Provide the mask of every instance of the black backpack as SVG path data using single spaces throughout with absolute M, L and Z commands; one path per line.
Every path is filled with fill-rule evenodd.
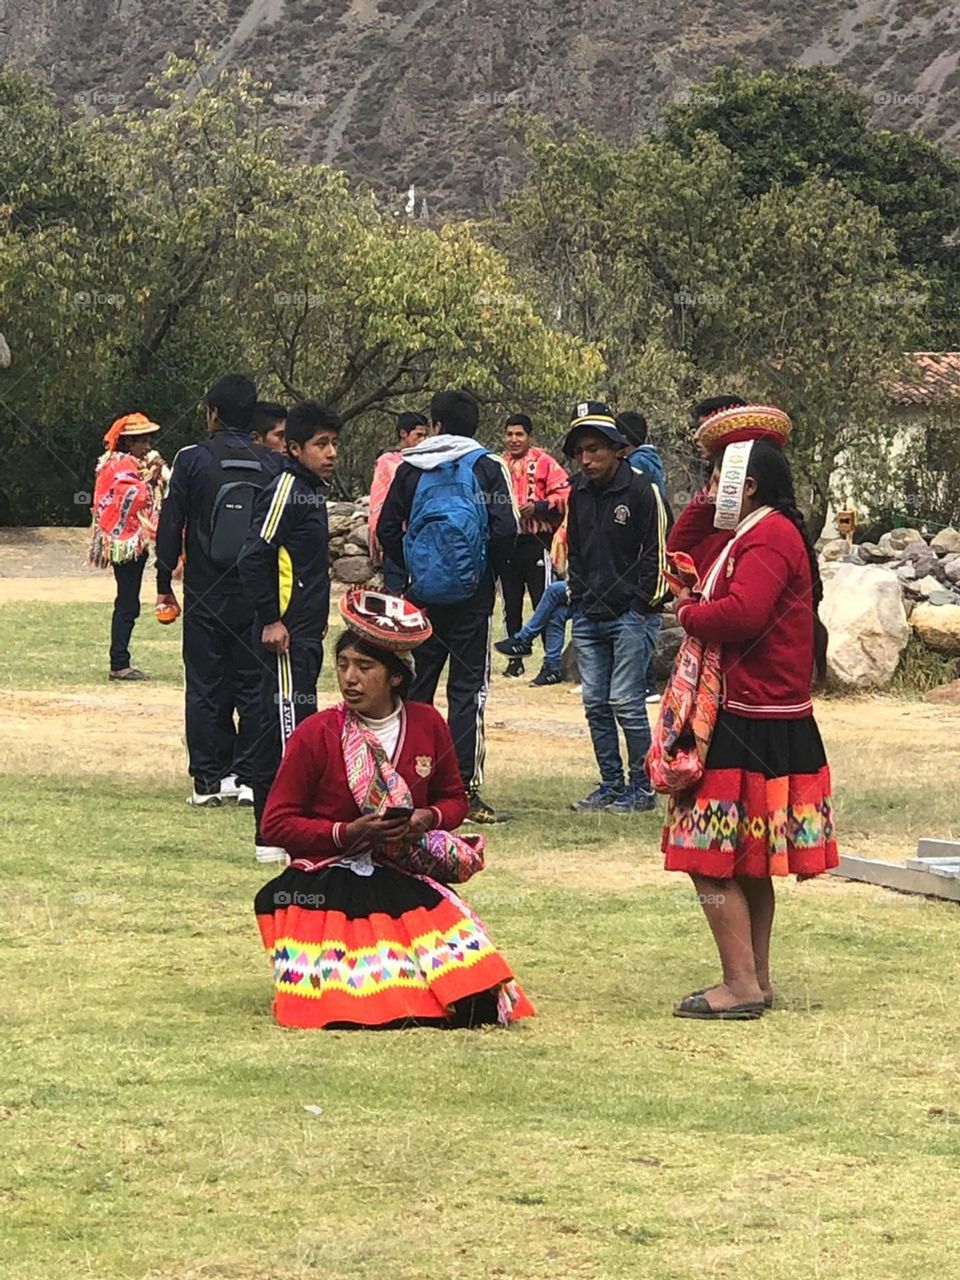
M 197 526 L 197 536 L 201 550 L 217 568 L 226 569 L 236 567 L 252 524 L 254 508 L 258 494 L 273 478 L 273 472 L 267 469 L 262 460 L 266 451 L 252 442 L 242 444 L 226 438 L 226 433 L 217 432 L 204 444 L 212 456 L 213 462 L 208 471 L 207 484 Z

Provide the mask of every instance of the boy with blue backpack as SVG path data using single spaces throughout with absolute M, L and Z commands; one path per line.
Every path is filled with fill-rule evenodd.
M 449 659 L 447 682 L 448 720 L 470 806 L 467 819 L 478 824 L 506 820 L 480 797 L 485 752 L 483 719 L 490 674 L 490 634 L 496 582 L 509 560 L 520 526 L 504 461 L 475 441 L 480 416 L 476 399 L 466 390 L 439 391 L 431 400 L 431 420 L 438 433 L 405 452 L 379 517 L 378 536 L 387 557 L 404 568 L 410 583 L 405 596 L 426 610 L 434 630 L 431 638 L 416 650 L 416 674 L 409 696 L 412 700 L 432 703 L 443 668 Z

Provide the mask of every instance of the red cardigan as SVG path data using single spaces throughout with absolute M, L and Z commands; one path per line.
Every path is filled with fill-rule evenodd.
M 348 787 L 341 746 L 341 714 L 337 707 L 313 714 L 301 723 L 289 740 L 280 767 L 270 791 L 262 822 L 263 835 L 269 843 L 283 848 L 293 857 L 331 855 L 344 848 L 345 825 L 361 815 Z M 469 806 L 447 724 L 433 706 L 408 701 L 402 710 L 400 734 L 392 762 L 411 791 L 414 807 L 433 809 L 435 829 L 453 830 L 463 822 Z
M 814 667 L 814 619 L 810 567 L 806 545 L 795 525 L 781 513 L 770 514 L 737 541 L 707 603 L 688 602 L 678 607 L 677 617 L 687 633 L 722 645 L 723 706 L 734 714 L 752 718 L 801 718 L 812 714 L 811 689 Z M 712 529 L 713 507 L 700 503 L 698 514 L 686 522 L 687 538 L 698 525 L 705 533 L 700 543 L 685 546 L 703 572 L 732 536 Z M 679 528 L 690 510 L 689 506 L 674 528 Z
M 732 531 L 714 529 L 713 522 L 716 508 L 713 502 L 707 500 L 705 490 L 694 496 L 676 520 L 669 533 L 667 543 L 667 552 L 686 552 L 694 561 L 701 578 L 723 548 L 733 535 Z

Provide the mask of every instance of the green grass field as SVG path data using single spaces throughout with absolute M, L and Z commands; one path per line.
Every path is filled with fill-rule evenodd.
M 691 890 L 660 870 L 656 819 L 576 818 L 563 805 L 592 779 L 587 742 L 538 719 L 537 708 L 559 706 L 575 722 L 575 699 L 546 690 L 550 703 L 496 681 L 489 716 L 527 717 L 530 733 L 492 730 L 489 792 L 516 820 L 491 834 L 487 871 L 466 889 L 537 1006 L 539 1017 L 508 1032 L 301 1033 L 276 1028 L 270 1015 L 270 975 L 250 907 L 263 875 L 252 862 L 249 813 L 188 811 L 179 759 L 141 768 L 143 721 L 116 735 L 117 766 L 83 756 L 87 720 L 73 711 L 51 730 L 59 764 L 37 772 L 30 737 L 11 715 L 0 792 L 3 826 L 2 1035 L 0 1039 L 0 1275 L 15 1280 L 352 1280 L 380 1275 L 397 1280 L 736 1277 L 740 1280 L 924 1280 L 960 1250 L 960 1226 L 949 1206 L 960 1163 L 960 1050 L 955 995 L 960 977 L 960 920 L 954 907 L 831 880 L 782 887 L 773 975 L 784 1006 L 755 1024 L 706 1025 L 671 1018 L 672 1001 L 715 976 L 712 949 Z M 835 770 L 842 829 L 867 847 L 951 832 L 960 731 L 956 712 L 937 740 L 919 703 L 827 706 L 822 723 Z M 73 690 L 120 700 L 103 682 L 104 606 L 11 605 L 0 612 L 6 690 Z M 163 630 L 142 622 L 134 656 L 156 676 L 154 717 L 177 730 L 178 629 Z M 889 741 L 898 733 L 909 768 L 897 767 Z

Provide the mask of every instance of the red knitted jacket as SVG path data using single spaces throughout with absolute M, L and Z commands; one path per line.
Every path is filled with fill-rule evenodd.
M 733 714 L 754 718 L 800 718 L 812 714 L 811 689 L 814 667 L 814 618 L 810 569 L 806 545 L 794 524 L 780 513 L 772 513 L 737 541 L 715 586 L 711 602 L 681 604 L 676 615 L 687 633 L 722 645 L 723 706 Z M 685 545 L 668 548 L 688 550 L 703 572 L 732 537 L 712 528 L 714 508 L 695 501 L 698 511 L 688 517 L 689 506 L 675 527 Z M 703 533 L 698 545 L 693 538 L 697 527 Z
M 345 825 L 361 815 L 348 786 L 341 747 L 341 717 L 336 707 L 308 716 L 291 736 L 268 798 L 262 822 L 263 837 L 270 843 L 285 849 L 293 857 L 331 855 L 344 848 Z M 404 704 L 399 738 L 392 762 L 411 791 L 414 807 L 434 810 L 434 829 L 455 830 L 465 819 L 468 803 L 447 723 L 431 705 L 409 702 Z

